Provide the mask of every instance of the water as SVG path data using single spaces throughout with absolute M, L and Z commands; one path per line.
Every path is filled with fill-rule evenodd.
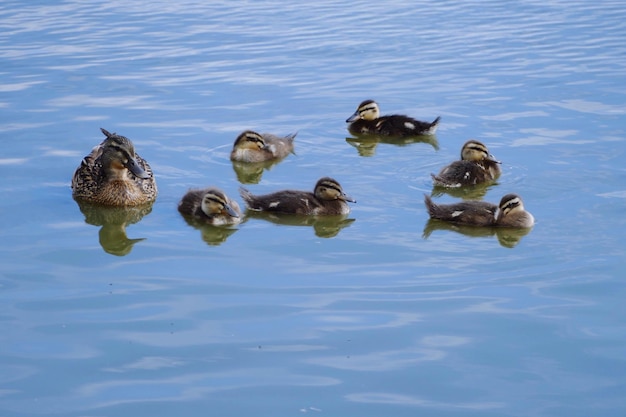
M 68 1 L 55 3 L 6 1 L 0 5 L 0 117 L 1 266 L 0 416 L 262 415 L 397 416 L 622 416 L 625 411 L 624 253 L 625 153 L 626 11 L 621 2 L 421 2 L 417 4 L 325 1 L 291 6 L 278 2 L 120 2 Z M 432 190 L 429 174 L 458 157 L 461 144 L 471 137 L 484 141 L 504 166 L 498 184 L 462 196 L 497 202 L 507 192 L 519 193 L 538 222 L 528 234 L 450 229 L 429 222 L 421 199 Z M 239 180 L 258 194 L 284 188 L 310 189 L 322 175 L 334 176 L 358 202 L 344 222 L 282 221 L 253 217 L 233 230 L 195 229 L 180 217 L 175 206 L 187 188 L 216 185 L 238 200 Z M 99 127 L 128 136 L 155 171 L 160 195 L 147 212 L 103 214 L 79 207 L 72 199 L 68 181 L 81 159 L 102 138 Z M 405 113 L 428 121 L 443 116 L 436 140 L 397 144 L 356 141 L 349 137 L 344 121 L 367 97 L 377 99 L 383 113 Z M 259 172 L 238 172 L 227 157 L 236 135 L 247 128 L 281 134 L 297 131 L 296 154 Z M 438 202 L 451 202 L 462 195 L 436 195 Z

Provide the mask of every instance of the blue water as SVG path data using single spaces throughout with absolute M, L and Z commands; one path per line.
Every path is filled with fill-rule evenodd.
M 0 3 L 0 213 L 0 416 L 290 416 L 307 414 L 333 416 L 622 416 L 626 413 L 625 231 L 626 13 L 623 2 L 547 1 L 402 2 L 326 1 L 289 5 L 278 2 L 109 1 L 9 2 Z M 178 215 L 176 205 L 188 188 L 216 185 L 237 201 L 241 182 L 257 194 L 285 188 L 311 189 L 321 175 L 335 177 L 357 202 L 343 223 L 250 218 L 234 229 L 195 228 Z M 437 202 L 452 202 L 463 196 L 497 202 L 505 193 L 517 192 L 538 223 L 527 233 L 457 229 L 429 223 L 422 196 L 433 191 L 429 175 L 458 157 L 461 145 L 469 138 L 481 139 L 504 165 L 498 184 L 463 194 L 434 195 Z M 71 197 L 70 178 L 83 157 L 101 140 L 100 127 L 129 137 L 154 170 L 159 188 L 158 201 L 146 212 L 104 214 L 79 207 Z M 351 139 L 344 122 L 362 100 L 376 99 L 383 113 L 404 113 L 426 121 L 443 117 L 436 138 L 426 142 L 381 143 Z M 283 134 L 297 131 L 295 156 L 242 178 L 228 158 L 233 140 L 244 129 Z

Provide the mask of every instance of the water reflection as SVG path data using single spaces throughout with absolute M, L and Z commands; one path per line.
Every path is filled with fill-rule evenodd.
M 433 186 L 431 194 L 432 197 L 437 197 L 446 194 L 456 198 L 461 198 L 465 200 L 479 200 L 483 199 L 491 187 L 498 185 L 498 181 L 493 181 L 470 186 L 453 187 Z
M 390 144 L 398 146 L 405 146 L 416 143 L 425 143 L 431 145 L 435 150 L 439 150 L 439 145 L 435 135 L 428 135 L 408 137 L 394 137 L 374 135 L 361 135 L 357 137 L 347 137 L 346 141 L 355 148 L 360 156 L 366 157 L 370 157 L 375 154 L 376 148 L 379 143 Z
M 264 170 L 270 170 L 274 165 L 278 164 L 281 160 L 273 160 L 271 161 L 259 162 L 255 163 L 232 161 L 233 170 L 235 171 L 238 181 L 243 184 L 257 184 L 261 181 Z
M 208 224 L 205 222 L 186 216 L 182 216 L 189 225 L 199 230 L 203 241 L 212 246 L 218 246 L 225 242 L 230 236 L 238 230 L 237 228 L 227 225 L 220 226 Z
M 278 225 L 297 226 L 306 226 L 313 227 L 316 236 L 323 238 L 331 238 L 336 236 L 342 229 L 351 225 L 356 219 L 346 217 L 349 215 L 314 216 L 298 215 L 290 214 L 272 213 L 247 210 L 246 213 L 247 218 L 252 218 L 265 220 Z
M 422 237 L 426 239 L 431 235 L 433 231 L 440 230 L 446 230 L 455 232 L 470 237 L 487 237 L 496 236 L 501 246 L 509 248 L 513 248 L 520 242 L 522 238 L 530 232 L 533 228 L 487 227 L 483 227 L 460 225 L 439 220 L 433 219 L 429 219 L 425 225 Z
M 125 226 L 139 222 L 141 219 L 152 211 L 152 203 L 144 205 L 131 207 L 112 207 L 102 206 L 80 201 L 76 201 L 80 210 L 85 217 L 85 222 L 95 226 L 101 226 L 99 233 L 99 241 L 104 251 L 110 254 L 118 256 L 124 256 L 130 253 L 135 243 L 146 239 L 144 238 L 128 238 Z

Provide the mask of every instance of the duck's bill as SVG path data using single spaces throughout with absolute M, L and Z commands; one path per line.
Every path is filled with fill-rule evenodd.
M 129 158 L 126 164 L 125 165 L 128 170 L 134 175 L 139 178 L 143 179 L 147 179 L 151 177 L 149 173 L 147 172 L 140 166 L 135 158 Z
M 354 113 L 354 114 L 349 117 L 346 121 L 348 123 L 352 122 L 359 119 L 360 117 L 358 110 Z

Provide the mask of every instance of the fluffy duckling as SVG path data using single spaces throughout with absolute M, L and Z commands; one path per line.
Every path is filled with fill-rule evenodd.
M 135 206 L 153 202 L 157 195 L 157 187 L 151 168 L 148 163 L 137 154 L 131 141 L 126 137 L 109 132 L 101 128 L 102 133 L 107 137 L 102 143 L 94 148 L 90 154 L 85 157 L 73 175 L 71 186 L 73 191 L 73 197 L 78 200 L 109 206 Z
M 294 140 L 296 133 L 290 134 L 284 137 L 281 137 L 266 133 L 260 134 L 254 131 L 246 130 L 239 135 L 236 139 L 233 146 L 230 157 L 232 161 L 256 163 L 285 158 L 289 153 L 293 153 L 294 147 Z
M 423 122 L 404 115 L 387 115 L 381 117 L 378 105 L 374 100 L 364 100 L 358 107 L 354 114 L 345 121 L 349 123 L 348 130 L 354 135 L 365 135 L 363 134 L 375 135 L 401 137 L 405 137 L 425 135 L 435 135 L 441 117 L 437 117 L 433 122 Z
M 265 195 L 254 195 L 244 188 L 240 188 L 240 193 L 250 210 L 272 212 L 307 215 L 344 215 L 350 213 L 350 208 L 347 202 L 357 203 L 356 201 L 344 193 L 339 183 L 335 180 L 328 177 L 324 177 L 317 181 L 313 192 L 288 190 L 280 191 Z
M 469 140 L 463 146 L 461 150 L 461 160 L 455 161 L 442 169 L 438 175 L 431 174 L 436 186 L 451 187 L 457 187 L 469 185 L 474 185 L 494 180 L 498 178 L 501 172 L 500 167 L 501 162 L 494 159 L 493 155 L 490 154 L 488 148 L 482 143 L 476 140 Z
M 183 197 L 178 206 L 179 212 L 183 215 L 213 225 L 229 225 L 241 223 L 241 211 L 237 202 L 228 198 L 220 189 L 214 187 L 210 187 L 205 189 L 199 189 L 189 190 Z
M 515 194 L 507 194 L 501 200 L 498 206 L 491 203 L 480 201 L 467 201 L 451 204 L 440 205 L 433 203 L 430 197 L 425 194 L 425 204 L 431 218 L 461 224 L 473 226 L 490 226 L 524 228 L 531 228 L 534 224 L 534 218 L 529 212 L 525 211 L 521 198 Z

